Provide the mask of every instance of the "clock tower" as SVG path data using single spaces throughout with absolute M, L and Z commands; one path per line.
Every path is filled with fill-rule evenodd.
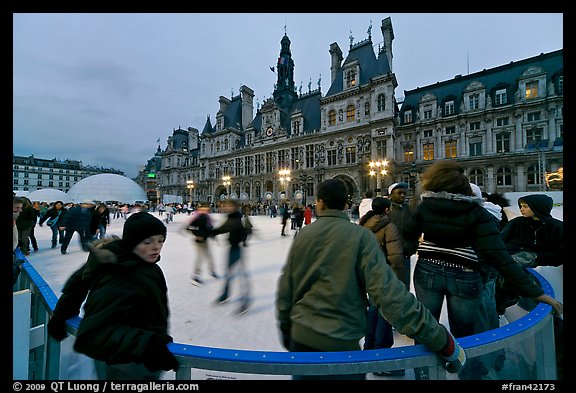
M 291 43 L 286 33 L 285 34 L 281 41 L 281 49 L 277 65 L 277 81 L 273 95 L 278 106 L 283 107 L 290 106 L 297 96 L 294 80 L 294 62 L 291 55 L 290 46 Z

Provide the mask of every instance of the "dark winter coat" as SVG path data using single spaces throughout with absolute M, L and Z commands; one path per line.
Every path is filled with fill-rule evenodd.
M 242 223 L 242 215 L 238 210 L 229 214 L 226 221 L 218 228 L 213 229 L 211 232 L 211 236 L 215 236 L 220 234 L 229 233 L 228 241 L 232 247 L 239 247 L 239 244 L 246 239 L 246 231 Z
M 388 264 L 392 267 L 393 271 L 400 280 L 404 280 L 405 274 L 404 259 L 402 241 L 401 235 L 396 225 L 390 222 L 388 215 L 384 214 L 380 215 L 377 214 L 369 218 L 365 223 L 361 224 L 374 233 L 382 250 L 386 256 Z
M 87 208 L 77 205 L 68 210 L 64 216 L 59 219 L 59 227 L 64 227 L 68 230 L 79 231 L 89 231 L 93 212 L 95 208 Z
M 410 240 L 416 240 L 423 234 L 425 240 L 445 248 L 458 248 L 472 247 L 478 258 L 479 268 L 488 270 L 495 269 L 507 280 L 508 284 L 515 288 L 523 297 L 534 298 L 544 293 L 542 289 L 536 285 L 525 270 L 513 260 L 508 252 L 500 234 L 498 225 L 494 218 L 481 204 L 481 199 L 443 192 L 429 192 L 422 193 L 422 201 L 416 208 L 409 220 L 405 223 L 403 232 L 405 237 Z
M 204 242 L 207 238 L 211 236 L 211 231 L 213 228 L 210 217 L 207 213 L 194 212 L 195 215 L 190 222 L 187 228 L 189 230 L 196 236 L 196 242 Z
M 411 213 L 411 206 L 407 203 L 399 204 L 392 202 L 388 215 L 390 222 L 394 223 L 402 235 L 403 251 L 404 256 L 407 257 L 413 255 L 416 251 L 418 244 L 417 240 L 410 239 L 406 239 L 403 233 L 403 228 L 405 223 L 410 219 Z
M 168 323 L 169 313 L 166 282 L 162 270 L 157 264 L 145 262 L 133 253 L 125 251 L 121 246 L 121 241 L 116 236 L 93 242 L 87 262 L 69 278 L 55 309 L 53 318 L 68 318 L 78 315 L 82 303 L 87 296 L 84 308 L 84 315 L 79 327 L 74 347 L 76 351 L 95 359 L 104 361 L 108 364 L 115 364 L 132 362 L 143 363 L 145 350 L 154 335 L 167 344 L 173 340 L 168 334 Z
M 514 254 L 521 251 L 526 251 L 533 252 L 537 254 L 534 267 L 539 266 L 559 266 L 563 264 L 564 257 L 563 250 L 563 222 L 552 217 L 550 213 L 552 209 L 552 199 L 545 195 L 529 195 L 522 198 L 534 213 L 538 220 L 528 217 L 519 216 L 509 221 L 502 231 L 502 237 L 510 253 Z
M 38 216 L 38 212 L 31 204 L 23 208 L 23 209 L 18 216 L 16 220 L 16 224 L 19 231 L 26 229 L 33 228 L 36 224 Z
M 42 217 L 39 222 L 39 225 L 43 225 L 45 221 L 46 222 L 51 226 L 55 225 L 60 226 L 60 221 L 62 221 L 64 215 L 66 214 L 67 210 L 63 207 L 59 210 L 55 209 L 54 207 L 50 207 Z

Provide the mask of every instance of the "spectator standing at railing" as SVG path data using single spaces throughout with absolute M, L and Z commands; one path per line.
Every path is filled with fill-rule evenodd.
M 504 245 L 496 218 L 482 206 L 483 199 L 475 196 L 461 164 L 451 160 L 440 160 L 429 166 L 421 176 L 421 200 L 404 226 L 403 231 L 405 239 L 414 241 L 421 238 L 417 249 L 418 257 L 414 273 L 414 284 L 416 296 L 439 321 L 445 299 L 451 330 L 456 338 L 491 330 L 493 317 L 479 310 L 495 310 L 495 304 L 489 305 L 482 302 L 495 302 L 492 289 L 494 269 L 510 281 L 510 285 L 525 296 L 551 305 L 555 313 L 562 314 L 562 304 L 546 294 L 512 258 Z M 460 379 L 482 379 L 490 371 L 475 357 L 460 373 Z M 416 369 L 416 379 L 428 379 L 423 370 Z
M 24 199 L 20 198 L 13 195 L 13 258 L 13 286 L 17 280 L 20 273 L 20 265 L 23 261 L 17 258 L 15 253 L 19 243 L 19 234 L 17 226 L 17 220 L 23 208 Z
M 359 225 L 368 229 L 375 235 L 388 263 L 392 268 L 398 279 L 404 281 L 405 273 L 402 239 L 399 231 L 395 224 L 391 223 L 388 214 L 390 210 L 391 202 L 389 198 L 377 197 L 372 200 L 372 210 L 368 211 L 364 216 L 360 218 Z M 394 343 L 394 337 L 392 327 L 389 322 L 384 319 L 375 305 L 371 304 L 367 310 L 368 327 L 363 348 L 365 350 L 387 348 L 391 348 Z M 405 375 L 405 370 L 400 369 L 373 373 L 377 376 L 401 376 Z
M 121 239 L 115 236 L 97 240 L 90 245 L 91 250 L 86 263 L 67 280 L 48 325 L 48 332 L 54 338 L 60 341 L 67 337 L 66 320 L 79 314 L 81 305 L 85 301 L 83 318 L 80 323 L 74 346 L 75 350 L 96 360 L 96 369 L 99 379 L 118 380 L 144 380 L 159 379 L 163 370 L 178 370 L 178 362 L 166 346 L 173 340 L 168 333 L 169 312 L 166 279 L 158 264 L 167 233 L 166 226 L 157 218 L 146 212 L 132 214 L 125 222 Z
M 521 215 L 510 220 L 502 230 L 502 238 L 513 258 L 520 264 L 525 267 L 535 268 L 539 266 L 546 266 L 557 267 L 563 265 L 564 258 L 563 247 L 563 222 L 551 216 L 553 205 L 552 198 L 544 194 L 532 194 L 518 198 L 518 204 Z M 499 280 L 497 295 L 498 310 L 500 314 L 504 313 L 506 306 L 517 301 L 519 295 L 514 289 L 508 285 L 506 280 Z M 563 319 L 555 315 L 554 323 L 558 379 L 563 379 Z
M 294 239 L 278 282 L 276 304 L 277 316 L 284 347 L 291 352 L 310 352 L 349 351 L 360 350 L 360 342 L 366 331 L 366 309 L 368 305 L 367 295 L 380 312 L 399 332 L 423 343 L 432 351 L 439 353 L 447 363 L 448 372 L 458 371 L 466 360 L 465 352 L 453 337 L 415 297 L 397 277 L 387 261 L 375 237 L 368 229 L 351 222 L 344 210 L 348 193 L 345 183 L 338 179 L 330 179 L 319 183 L 317 191 L 317 220 L 303 228 L 298 236 Z M 293 379 L 365 379 L 365 374 L 293 376 Z

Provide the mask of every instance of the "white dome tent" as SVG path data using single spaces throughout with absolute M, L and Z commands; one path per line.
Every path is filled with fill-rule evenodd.
M 134 181 L 124 176 L 113 174 L 96 174 L 83 179 L 71 187 L 67 194 L 69 199 L 76 203 L 89 199 L 97 202 L 116 201 L 116 202 L 133 204 L 137 201 L 147 201 L 146 192 Z
M 30 192 L 27 196 L 30 201 L 35 202 L 35 201 L 40 202 L 45 202 L 50 203 L 58 201 L 63 201 L 61 202 L 66 203 L 68 198 L 69 198 L 66 192 L 57 189 L 49 188 L 40 189 L 35 191 Z

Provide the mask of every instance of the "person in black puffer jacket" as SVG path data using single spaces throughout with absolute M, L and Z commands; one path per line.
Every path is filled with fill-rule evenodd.
M 74 346 L 74 350 L 95 359 L 98 379 L 125 379 L 142 380 L 159 379 L 162 370 L 178 370 L 178 362 L 167 346 L 173 339 L 168 333 L 168 322 L 169 312 L 166 281 L 161 268 L 157 265 L 166 236 L 166 226 L 159 220 L 145 211 L 130 216 L 124 224 L 122 240 L 116 236 L 95 241 L 91 245 L 87 262 L 67 280 L 48 325 L 48 332 L 54 339 L 61 340 L 67 336 L 66 320 L 78 315 L 82 304 L 85 300 L 84 315 L 80 323 Z
M 456 338 L 479 333 L 491 329 L 496 310 L 494 295 L 494 270 L 504 276 L 515 289 L 524 296 L 551 305 L 555 313 L 562 314 L 562 304 L 546 294 L 514 260 L 508 252 L 500 234 L 498 224 L 491 214 L 482 206 L 482 198 L 475 197 L 461 164 L 451 160 L 434 162 L 421 176 L 421 201 L 402 230 L 405 238 L 415 240 L 421 238 L 417 251 L 418 255 L 413 278 L 416 296 L 439 320 L 443 303 L 446 298 L 450 328 Z M 460 379 L 480 379 L 486 375 L 490 367 L 474 361 L 479 359 L 471 359 L 459 375 Z M 415 377 L 426 379 L 418 369 Z

